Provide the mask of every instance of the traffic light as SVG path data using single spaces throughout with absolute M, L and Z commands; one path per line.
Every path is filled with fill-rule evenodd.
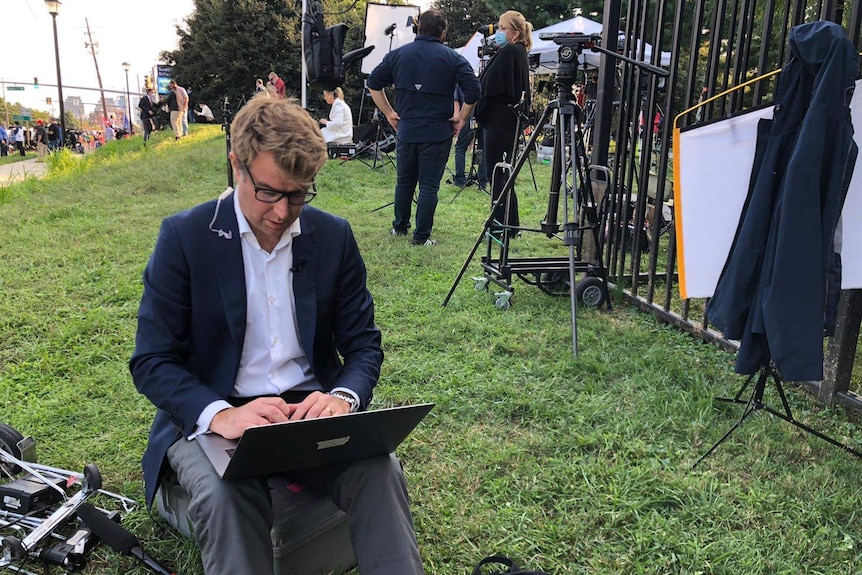
M 145 90 L 153 88 L 153 84 L 151 75 L 150 74 L 146 74 L 144 80 L 144 86 Z
M 33 85 L 34 83 L 34 88 L 37 89 L 39 88 L 39 85 L 38 78 L 34 76 L 34 80 Z

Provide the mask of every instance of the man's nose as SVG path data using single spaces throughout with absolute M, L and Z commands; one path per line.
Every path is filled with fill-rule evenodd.
M 291 207 L 286 197 L 283 197 L 273 205 L 273 209 L 277 217 L 281 219 L 285 219 L 289 212 Z

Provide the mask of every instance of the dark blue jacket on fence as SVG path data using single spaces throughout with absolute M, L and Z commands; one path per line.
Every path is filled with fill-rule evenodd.
M 782 377 L 789 381 L 820 381 L 823 376 L 823 336 L 833 333 L 840 286 L 841 266 L 835 243 L 835 232 L 857 156 L 849 107 L 858 68 L 856 49 L 841 27 L 831 22 L 816 22 L 795 27 L 789 36 L 791 58 L 781 73 L 776 94 L 773 120 L 761 120 L 749 191 L 731 250 L 708 310 L 708 320 L 729 338 L 741 340 L 735 371 L 750 375 L 772 360 Z

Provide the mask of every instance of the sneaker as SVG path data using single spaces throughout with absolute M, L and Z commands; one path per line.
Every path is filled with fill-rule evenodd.
M 437 241 L 430 238 L 423 241 L 422 240 L 418 240 L 414 238 L 411 243 L 412 245 L 417 246 L 434 246 L 439 245 Z
M 390 235 L 395 236 L 406 236 L 408 232 L 400 230 L 396 230 L 394 228 L 390 230 Z

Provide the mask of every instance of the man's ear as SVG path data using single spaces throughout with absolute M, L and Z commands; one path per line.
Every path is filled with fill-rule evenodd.
M 242 173 L 241 165 L 240 161 L 234 152 L 230 151 L 228 155 L 229 160 L 232 168 L 235 182 L 239 178 Z

